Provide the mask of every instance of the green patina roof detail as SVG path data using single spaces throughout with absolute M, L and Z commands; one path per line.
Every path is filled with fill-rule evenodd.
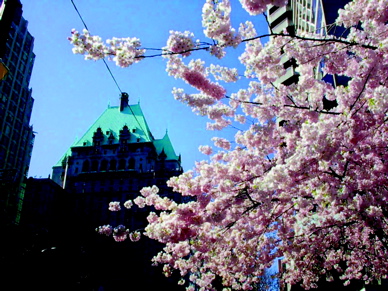
M 108 136 L 112 133 L 115 139 L 113 143 L 118 143 L 120 131 L 126 125 L 130 131 L 131 135 L 130 143 L 133 142 L 152 142 L 154 139 L 150 131 L 139 104 L 126 106 L 123 111 L 119 111 L 119 107 L 117 106 L 107 108 L 95 122 L 87 131 L 73 146 L 89 146 L 93 145 L 93 136 L 99 127 L 106 136 L 102 144 L 108 144 Z M 135 128 L 135 132 L 131 131 Z M 141 140 L 137 141 L 138 137 Z M 109 131 L 108 135 L 105 133 Z
M 165 135 L 162 139 L 156 140 L 154 140 L 154 145 L 158 154 L 160 154 L 163 150 L 167 157 L 166 159 L 169 160 L 177 160 L 179 157 L 176 155 L 170 140 L 167 131 Z
M 119 143 L 119 135 L 124 126 L 127 126 L 130 133 L 130 138 L 128 143 L 153 142 L 158 155 L 164 150 L 168 160 L 177 160 L 178 156 L 176 155 L 167 133 L 167 131 L 163 139 L 155 140 L 149 128 L 139 104 L 125 106 L 122 112 L 119 110 L 119 106 L 108 107 L 102 114 L 86 132 L 82 137 L 73 143 L 73 144 L 61 158 L 54 167 L 62 165 L 62 161 L 66 156 L 70 156 L 72 147 L 93 146 L 93 136 L 99 127 L 104 135 L 104 140 L 100 145 L 109 144 L 109 136 L 114 135 L 113 145 Z

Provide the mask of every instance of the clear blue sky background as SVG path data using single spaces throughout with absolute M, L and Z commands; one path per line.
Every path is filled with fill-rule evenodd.
M 70 0 L 22 0 L 24 18 L 29 22 L 28 29 L 35 39 L 34 50 L 36 58 L 30 85 L 33 90 L 33 96 L 35 100 L 31 122 L 36 132 L 36 136 L 30 168 L 29 176 L 46 177 L 51 173 L 51 169 L 76 139 L 81 137 L 106 108 L 109 103 L 113 106 L 118 105 L 119 91 L 102 61 L 85 61 L 82 55 L 73 55 L 68 39 L 72 28 L 82 31 L 83 25 Z M 130 97 L 130 103 L 140 103 L 150 128 L 155 138 L 162 138 L 167 129 L 177 155 L 181 153 L 184 170 L 193 169 L 194 163 L 207 157 L 197 151 L 199 145 L 212 144 L 210 138 L 215 135 L 227 137 L 232 140 L 237 129 L 229 128 L 223 133 L 206 131 L 207 118 L 195 115 L 190 108 L 173 99 L 171 92 L 173 87 L 186 87 L 183 82 L 168 76 L 165 71 L 165 61 L 161 58 L 149 58 L 127 69 L 117 68 L 112 61 L 108 63 L 122 91 L 127 92 Z M 139 37 L 144 47 L 159 48 L 165 46 L 170 30 L 184 31 L 189 30 L 194 32 L 196 38 L 208 41 L 203 35 L 201 23 L 201 11 L 204 0 L 170 0 L 166 1 L 148 0 L 141 1 L 73 0 L 92 34 L 100 35 L 104 39 L 115 37 Z M 261 26 L 261 32 L 266 33 L 267 29 L 262 17 L 250 17 L 241 7 L 239 1 L 232 0 L 233 25 L 237 28 L 239 23 L 248 19 Z M 236 58 L 242 51 L 228 50 L 228 55 Z M 237 90 L 239 85 L 228 87 L 228 95 Z M 200 53 L 195 56 L 209 60 L 206 53 Z M 227 57 L 220 64 L 234 64 Z

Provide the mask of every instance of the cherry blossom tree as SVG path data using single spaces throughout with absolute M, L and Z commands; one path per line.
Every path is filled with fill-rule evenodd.
M 177 87 L 171 91 L 175 98 L 191 107 L 195 113 L 209 117 L 208 130 L 219 130 L 240 123 L 244 129 L 237 132 L 234 141 L 214 136 L 214 146 L 204 145 L 199 149 L 210 158 L 197 163 L 194 169 L 170 180 L 168 184 L 175 191 L 191 198 L 189 202 L 181 204 L 159 196 L 157 186 L 144 188 L 134 202 L 138 207 L 153 206 L 155 211 L 150 213 L 144 235 L 163 243 L 165 247 L 153 260 L 155 264 L 162 264 L 166 276 L 176 271 L 203 290 L 212 290 L 212 281 L 219 277 L 226 289 L 250 290 L 277 258 L 281 258 L 286 266 L 281 279 L 290 284 L 301 283 L 304 288 L 315 288 L 320 277 L 331 281 L 335 272 L 346 285 L 353 280 L 363 280 L 366 284 L 385 278 L 388 271 L 388 125 L 388 8 L 386 0 L 355 0 L 341 9 L 335 24 L 347 32 L 340 36 L 326 35 L 303 32 L 258 34 L 253 23 L 248 21 L 234 28 L 231 22 L 231 5 L 229 0 L 205 0 L 202 12 L 202 23 L 207 41 L 198 41 L 192 33 L 172 31 L 166 45 L 157 52 L 145 50 L 138 38 L 114 39 L 103 42 L 101 38 L 86 31 L 80 32 L 73 30 L 70 39 L 74 53 L 83 54 L 87 60 L 112 59 L 118 66 L 126 67 L 154 56 L 165 57 L 169 76 L 182 80 L 193 87 L 193 94 Z M 264 14 L 270 4 L 285 6 L 288 0 L 239 0 L 250 15 Z M 295 62 L 299 74 L 298 82 L 285 86 L 275 81 L 286 72 L 282 60 L 284 56 Z M 229 50 L 242 47 L 243 51 L 239 58 L 241 66 L 233 68 L 220 65 Z M 140 234 L 120 226 L 114 230 L 105 225 L 99 232 L 124 238 L 129 232 L 131 239 L 138 241 Z M 321 68 L 320 75 L 331 75 L 349 78 L 347 84 L 334 86 L 317 77 L 317 68 Z M 196 51 L 206 51 L 217 60 L 216 64 L 207 65 L 201 60 L 194 57 Z M 243 78 L 244 82 L 236 91 L 229 91 L 228 83 L 238 84 Z M 120 210 L 120 205 L 112 203 L 111 210 Z M 262 39 L 269 36 L 270 40 L 263 44 Z M 195 290 L 191 284 L 188 290 Z M 125 205 L 131 207 L 132 201 Z

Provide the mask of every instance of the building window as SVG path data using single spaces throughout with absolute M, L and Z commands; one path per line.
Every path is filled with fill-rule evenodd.
M 116 165 L 117 163 L 115 159 L 114 159 L 110 161 L 110 166 L 109 170 L 114 171 L 116 170 Z
M 126 162 L 125 159 L 120 159 L 119 162 L 118 166 L 118 170 L 125 170 L 126 166 Z
M 97 160 L 93 160 L 92 163 L 91 167 L 91 171 L 98 171 L 98 161 Z
M 107 171 L 108 167 L 108 161 L 104 159 L 101 161 L 100 170 L 101 171 Z
M 135 160 L 132 156 L 132 159 L 131 157 L 128 164 L 128 168 L 131 169 L 135 169 Z
M 83 162 L 82 171 L 83 172 L 89 172 L 90 164 L 88 160 L 87 160 Z

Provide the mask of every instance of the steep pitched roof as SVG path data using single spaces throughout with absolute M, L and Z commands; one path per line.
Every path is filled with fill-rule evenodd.
M 115 137 L 114 143 L 118 143 L 120 131 L 126 125 L 131 133 L 131 138 L 129 142 L 151 142 L 154 140 L 139 104 L 126 106 L 121 112 L 118 106 L 108 107 L 102 114 L 86 132 L 73 146 L 89 146 L 93 145 L 93 136 L 97 129 L 101 128 L 103 133 L 107 135 L 107 138 L 111 133 Z M 108 139 L 106 138 L 102 144 L 108 144 Z
M 64 157 L 71 155 L 71 148 L 73 147 L 92 146 L 94 133 L 100 128 L 104 135 L 104 139 L 100 145 L 109 144 L 109 137 L 114 137 L 113 144 L 115 144 L 119 142 L 120 131 L 122 131 L 124 126 L 127 126 L 130 133 L 130 138 L 127 143 L 152 142 L 156 149 L 157 154 L 159 154 L 163 151 L 165 152 L 167 160 L 176 160 L 180 157 L 176 155 L 167 133 L 165 135 L 162 139 L 154 139 L 139 104 L 125 106 L 121 112 L 119 106 L 108 107 L 102 114 L 85 133 L 82 137 L 73 144 L 55 166 L 60 166 Z
M 158 154 L 160 154 L 163 150 L 167 157 L 165 158 L 168 160 L 177 160 L 179 157 L 176 155 L 171 142 L 169 138 L 167 131 L 163 138 L 158 140 L 154 140 L 154 145 Z

